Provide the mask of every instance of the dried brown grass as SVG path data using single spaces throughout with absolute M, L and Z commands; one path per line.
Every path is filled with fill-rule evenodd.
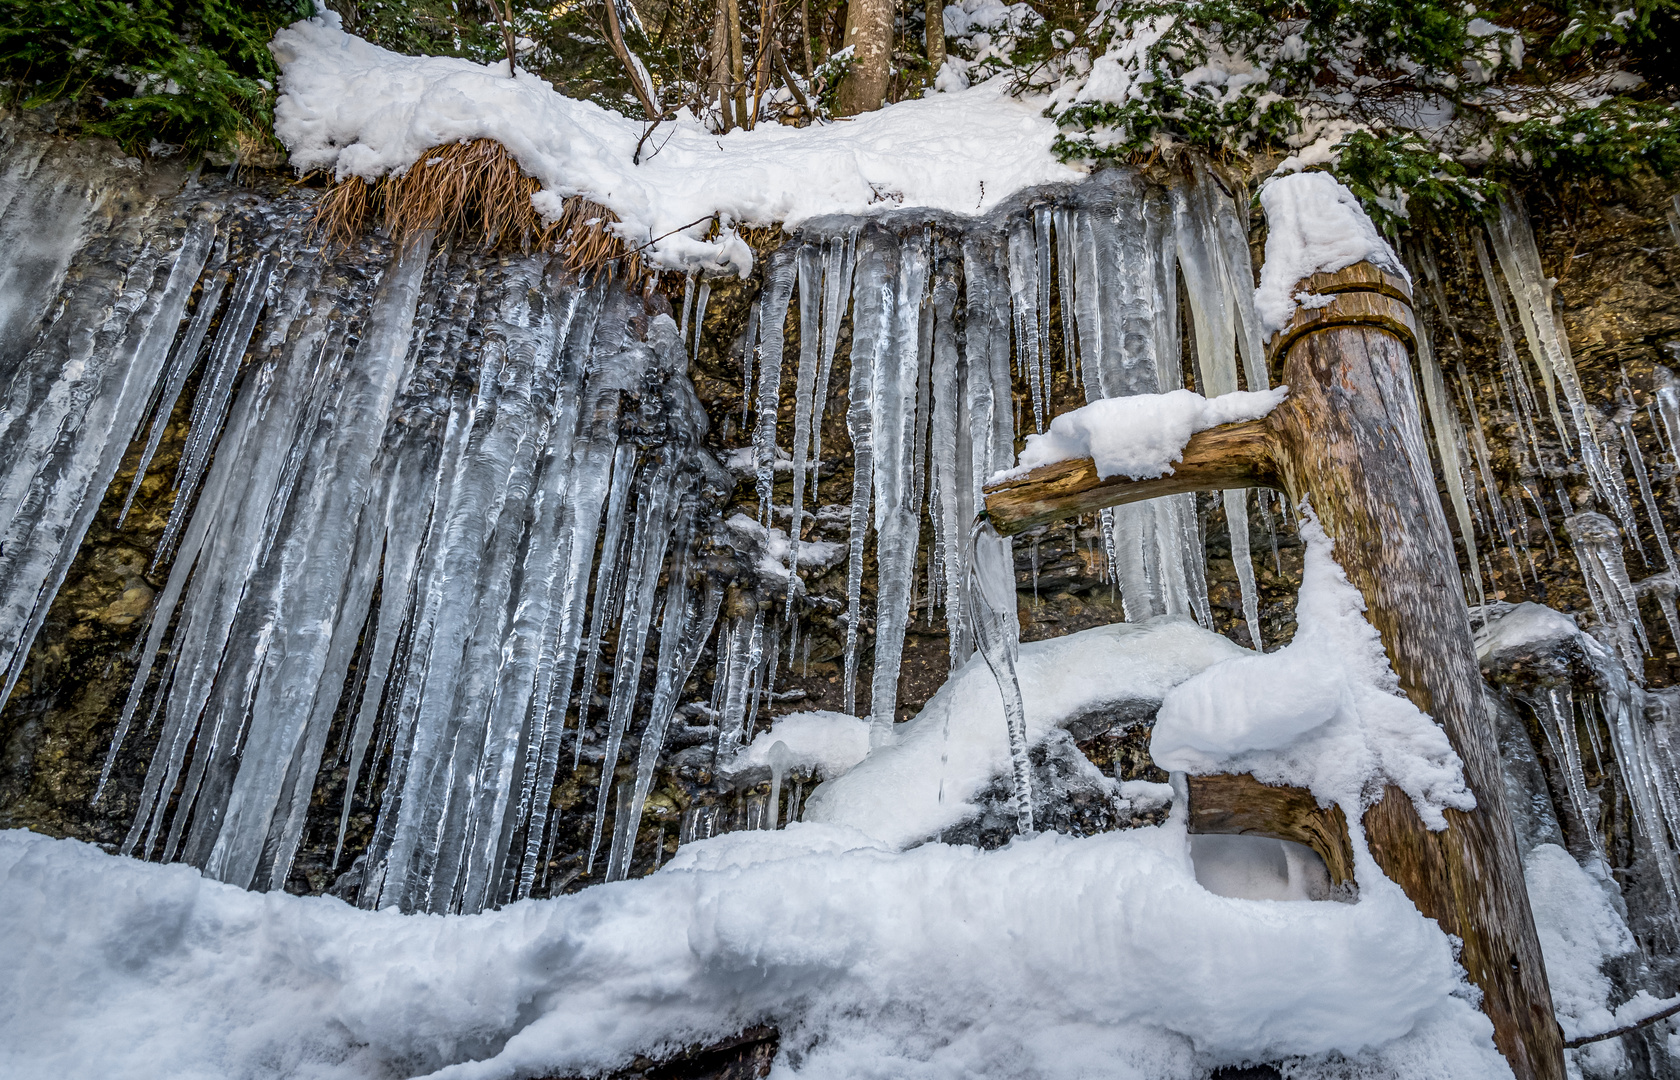
M 335 184 L 323 199 L 313 221 L 331 246 L 349 246 L 377 218 L 399 244 L 432 228 L 460 243 L 475 243 L 486 250 L 509 251 L 557 250 L 563 255 L 567 270 L 581 277 L 605 273 L 609 279 L 621 276 L 630 288 L 642 287 L 653 273 L 636 250 L 610 229 L 620 219 L 610 210 L 579 195 L 567 199 L 558 221 L 545 223 L 530 202 L 540 183 L 523 172 L 511 153 L 494 140 L 483 139 L 433 148 L 401 175 L 385 177 L 371 184 L 355 176 Z

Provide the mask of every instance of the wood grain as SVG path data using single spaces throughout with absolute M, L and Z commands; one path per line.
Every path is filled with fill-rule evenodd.
M 1134 480 L 1121 476 L 1100 479 L 1093 461 L 1088 458 L 1047 464 L 1018 479 L 1003 481 L 984 489 L 985 514 L 1001 535 L 1010 535 L 1052 521 L 1106 507 L 1167 495 L 1198 490 L 1280 486 L 1281 476 L 1275 458 L 1276 441 L 1264 421 L 1251 421 L 1215 427 L 1193 435 L 1171 472 L 1156 479 Z
M 1221 774 L 1187 777 L 1189 830 L 1192 834 L 1227 834 L 1264 836 L 1303 844 L 1318 854 L 1325 863 L 1333 886 L 1350 887 L 1355 881 L 1353 853 L 1345 816 L 1339 806 L 1320 807 L 1311 792 L 1301 788 L 1263 784 L 1250 774 Z

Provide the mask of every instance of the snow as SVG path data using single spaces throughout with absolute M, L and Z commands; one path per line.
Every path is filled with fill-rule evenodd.
M 1196 879 L 1202 886 L 1217 895 L 1234 898 L 1258 900 L 1305 901 L 1328 899 L 1330 891 L 1329 875 L 1322 859 L 1310 849 L 1298 843 L 1263 836 L 1210 834 L 1191 836 L 1191 849 Z
M 87 845 L 19 832 L 0 832 L 0 1073 L 22 1080 L 106 1076 L 359 1078 L 408 1075 L 463 1080 L 598 1073 L 768 1021 L 782 1032 L 778 1077 L 1108 1077 L 1191 1080 L 1224 1063 L 1307 1054 L 1340 1077 L 1508 1077 L 1486 1021 L 1467 1001 L 1448 939 L 1390 884 L 1364 886 L 1358 905 L 1220 898 L 1197 884 L 1182 823 L 1076 840 L 1049 834 L 993 852 L 935 844 L 898 854 L 843 828 L 797 824 L 776 832 L 735 833 L 685 846 L 663 870 L 644 878 L 470 916 L 412 916 L 356 910 L 335 899 L 252 893 L 204 879 L 191 869 L 110 857 Z
M 1267 338 L 1287 326 L 1296 309 L 1296 284 L 1318 272 L 1334 272 L 1364 260 L 1409 281 L 1409 276 L 1393 251 L 1364 212 L 1354 194 L 1328 174 L 1321 172 L 1298 172 L 1271 178 L 1261 189 L 1259 197 L 1267 219 L 1268 230 L 1261 279 L 1255 294 L 1255 307 Z
M 1035 468 L 1058 461 L 1092 458 L 1100 478 L 1123 475 L 1133 479 L 1153 478 L 1172 473 L 1171 463 L 1180 459 L 1189 438 L 1197 432 L 1223 424 L 1262 418 L 1285 399 L 1289 387 L 1281 386 L 1263 392 L 1235 391 L 1209 399 L 1183 388 L 1166 393 L 1103 398 L 1055 417 L 1044 434 L 1028 434 L 1015 468 L 993 476 L 989 482 L 1022 477 Z
M 1513 606 L 1509 610 L 1486 621 L 1476 634 L 1476 646 L 1479 657 L 1488 657 L 1512 649 L 1535 646 L 1545 642 L 1566 641 L 1580 636 L 1581 631 L 1574 617 L 1537 603 L 1525 601 Z
M 845 775 L 818 786 L 807 801 L 803 820 L 847 826 L 896 848 L 925 841 L 979 814 L 975 800 L 993 778 L 1008 775 L 1011 764 L 1004 709 L 996 680 L 982 658 L 976 655 L 954 673 L 911 721 L 895 726 L 892 741 L 878 748 Z M 1187 620 L 1164 616 L 1144 622 L 1101 626 L 1054 639 L 1021 644 L 1017 663 L 1030 747 L 1070 720 L 1122 702 L 1158 701 L 1173 687 L 1215 663 L 1246 654 L 1240 646 Z
M 786 581 L 789 575 L 788 562 L 790 544 L 787 531 L 762 525 L 745 514 L 737 513 L 723 523 L 746 549 L 758 551 L 756 570 L 768 579 Z M 801 541 L 797 555 L 798 566 L 803 568 L 826 569 L 838 563 L 847 551 L 842 543 L 825 541 Z
M 1333 559 L 1331 542 L 1309 508 L 1299 528 L 1306 545 L 1304 572 L 1296 606 L 1297 630 L 1291 644 L 1270 654 L 1245 654 L 1206 669 L 1166 694 L 1153 731 L 1150 754 L 1161 768 L 1198 774 L 1248 772 L 1264 782 L 1308 788 L 1322 804 L 1337 803 L 1353 822 L 1390 782 L 1410 795 L 1422 819 L 1433 829 L 1446 828 L 1443 808 L 1474 809 L 1475 799 L 1464 785 L 1462 765 L 1443 730 L 1401 694 L 1377 632 L 1364 617 L 1364 600 Z
M 716 136 L 686 110 L 657 127 L 633 162 L 647 124 L 555 92 L 548 83 L 524 71 L 509 79 L 505 62 L 485 66 L 457 58 L 402 56 L 343 32 L 337 14 L 327 11 L 279 31 L 271 45 L 283 71 L 275 127 L 296 168 L 371 179 L 403 171 L 433 146 L 480 138 L 496 139 L 543 185 L 532 202 L 547 218 L 559 216 L 565 196 L 584 194 L 619 215 L 618 233 L 661 267 L 747 274 L 753 255 L 733 225 L 781 223 L 790 228 L 815 215 L 870 213 L 910 206 L 965 215 L 984 214 L 1012 194 L 1032 185 L 1077 180 L 1085 172 L 1059 162 L 1050 149 L 1058 131 L 1038 99 L 1012 97 L 1001 77 L 956 93 L 937 93 L 845 121 L 802 129 L 769 124 Z M 701 239 L 715 216 L 724 228 L 716 240 Z
M 778 742 L 784 744 L 789 755 L 784 767 L 810 769 L 828 781 L 842 775 L 862 760 L 869 750 L 869 724 L 867 720 L 838 712 L 819 710 L 794 713 L 777 718 L 769 730 L 761 733 L 747 746 L 741 749 L 731 763 L 721 771 L 731 775 L 757 768 L 768 769 L 772 767 L 771 750 Z

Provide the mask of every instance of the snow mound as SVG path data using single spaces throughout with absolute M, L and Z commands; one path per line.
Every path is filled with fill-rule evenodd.
M 717 136 L 685 110 L 650 134 L 634 162 L 647 126 L 591 103 L 566 97 L 529 72 L 509 77 L 505 62 L 485 66 L 458 58 L 412 57 L 393 53 L 343 31 L 337 14 L 324 11 L 278 32 L 271 46 L 283 70 L 275 127 L 296 168 L 371 179 L 406 169 L 434 146 L 482 138 L 499 141 L 542 186 L 532 202 L 547 218 L 558 217 L 565 197 L 583 193 L 620 217 L 617 233 L 659 266 L 746 274 L 752 267 L 752 252 L 729 226 L 741 223 L 794 225 L 823 214 L 865 214 L 908 206 L 978 216 L 1025 187 L 1080 178 L 1084 172 L 1059 162 L 1051 150 L 1058 128 L 1042 114 L 1043 102 L 1010 96 L 1002 77 L 954 94 L 934 94 L 838 123 L 799 129 L 770 124 Z M 725 227 L 714 241 L 700 239 L 716 215 Z
M 1338 1077 L 1508 1077 L 1486 1020 L 1464 999 L 1449 940 L 1386 881 L 1364 886 L 1357 905 L 1224 899 L 1197 885 L 1182 824 L 1075 840 L 1048 834 L 993 852 L 934 844 L 895 854 L 846 829 L 798 824 L 781 831 L 731 834 L 685 846 L 664 870 L 644 878 L 470 916 L 414 916 L 356 910 L 334 899 L 248 893 L 187 869 L 107 856 L 87 845 L 19 832 L 0 832 L 0 1072 L 17 1079 L 154 1076 L 224 1080 L 419 1076 L 457 1080 L 596 1074 L 767 1021 L 782 1032 L 776 1075 L 817 1078 L 1108 1077 L 1194 1080 L 1220 1064 L 1301 1055 L 1329 1060 Z
M 1091 457 L 1102 480 L 1120 474 L 1132 479 L 1155 478 L 1172 472 L 1171 463 L 1181 459 L 1184 447 L 1194 433 L 1224 424 L 1262 418 L 1285 399 L 1288 386 L 1258 392 L 1236 391 L 1210 399 L 1184 388 L 1163 394 L 1145 394 L 1101 399 L 1054 417 L 1047 432 L 1027 435 L 1015 468 L 995 475 L 990 482 L 1024 476 L 1034 468 L 1059 461 Z
M 1409 276 L 1388 243 L 1382 238 L 1354 195 L 1345 187 L 1325 172 L 1301 172 L 1275 177 L 1262 186 L 1259 197 L 1266 216 L 1268 230 L 1261 279 L 1255 294 L 1255 308 L 1267 338 L 1287 326 L 1300 300 L 1294 290 L 1299 281 L 1317 272 L 1334 272 L 1364 260 L 1409 281 Z M 1313 306 L 1321 306 L 1308 294 L 1304 294 Z
M 995 677 L 978 654 L 952 674 L 912 721 L 896 726 L 892 741 L 877 748 L 843 776 L 819 785 L 805 805 L 804 820 L 848 826 L 897 848 L 928 840 L 982 812 L 976 799 L 993 778 L 1009 774 L 1010 757 L 1004 708 Z M 1211 665 L 1247 654 L 1239 645 L 1179 617 L 1163 616 L 1141 623 L 1115 624 L 1021 646 L 1018 667 L 1030 746 L 1082 715 L 1138 701 L 1158 702 L 1175 686 Z
M 811 769 L 825 779 L 833 779 L 845 773 L 865 757 L 869 750 L 869 721 L 839 712 L 816 710 L 789 714 L 777 718 L 769 730 L 758 734 L 748 746 L 742 748 L 723 771 L 733 775 L 752 769 L 769 769 L 772 765 L 770 750 L 778 742 L 785 744 L 788 756 L 784 767 Z
M 1353 822 L 1390 782 L 1410 795 L 1420 816 L 1432 829 L 1446 828 L 1443 808 L 1474 809 L 1475 798 L 1464 785 L 1462 765 L 1444 731 L 1401 694 L 1377 632 L 1364 617 L 1365 602 L 1333 558 L 1331 541 L 1309 509 L 1299 530 L 1306 545 L 1303 581 L 1297 598 L 1297 633 L 1290 644 L 1272 654 L 1245 654 L 1204 670 L 1166 694 L 1152 734 L 1151 755 L 1162 768 L 1200 774 L 1246 771 L 1264 782 L 1306 787 L 1323 803 L 1337 802 Z

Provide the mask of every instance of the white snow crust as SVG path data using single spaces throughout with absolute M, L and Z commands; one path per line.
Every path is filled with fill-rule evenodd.
M 892 742 L 879 748 L 840 778 L 820 784 L 807 801 L 803 820 L 847 826 L 897 849 L 928 840 L 980 813 L 975 800 L 993 778 L 1009 774 L 1011 762 L 1003 704 L 994 676 L 978 654 L 951 675 L 912 721 L 896 726 Z M 1170 689 L 1209 666 L 1247 653 L 1239 645 L 1179 617 L 1163 616 L 1140 623 L 1114 624 L 1020 646 L 1018 668 L 1030 746 L 1036 746 L 1069 719 L 1109 704 L 1145 699 L 1160 700 Z
M 1444 807 L 1473 810 L 1476 800 L 1464 784 L 1462 765 L 1444 731 L 1402 695 L 1375 628 L 1364 617 L 1365 601 L 1333 559 L 1331 541 L 1308 508 L 1299 527 L 1306 546 L 1303 579 L 1295 608 L 1298 628 L 1291 643 L 1271 654 L 1243 654 L 1201 672 L 1166 694 L 1152 734 L 1151 755 L 1162 768 L 1200 774 L 1247 771 L 1265 782 L 1306 787 L 1324 804 L 1341 804 L 1352 823 L 1390 782 L 1410 795 L 1422 819 L 1433 829 L 1445 828 Z
M 1050 150 L 1058 130 L 1037 99 L 1012 97 L 1002 76 L 960 92 L 933 94 L 844 121 L 799 130 L 770 123 L 717 136 L 685 110 L 649 134 L 637 165 L 633 160 L 648 126 L 589 102 L 566 97 L 529 72 L 509 78 L 505 61 L 487 66 L 456 58 L 403 56 L 344 32 L 336 13 L 326 11 L 278 32 L 271 46 L 282 68 L 275 127 L 296 168 L 371 179 L 404 171 L 434 146 L 480 138 L 496 139 L 543 185 L 532 202 L 548 218 L 559 215 L 564 197 L 582 193 L 620 216 L 617 232 L 660 266 L 746 274 L 752 267 L 752 252 L 731 226 L 742 223 L 797 225 L 810 217 L 916 207 L 968 215 L 984 214 L 1010 195 L 1029 186 L 1078 179 L 1084 171 L 1059 162 Z M 714 216 L 722 216 L 723 234 L 711 242 L 701 239 Z
M 1535 645 L 1543 642 L 1573 639 L 1583 634 L 1575 617 L 1537 603 L 1526 601 L 1513 606 L 1503 614 L 1491 618 L 1476 632 L 1477 655 L 1484 657 L 1515 648 Z
M 785 745 L 788 755 L 786 767 L 811 769 L 823 778 L 830 780 L 845 774 L 869 753 L 869 724 L 867 720 L 839 712 L 815 710 L 788 714 L 777 718 L 769 730 L 758 734 L 750 744 L 740 750 L 724 771 L 735 775 L 749 769 L 771 767 L 770 749 L 779 742 Z
M 428 1077 L 457 1080 L 589 1074 L 770 1021 L 783 1033 L 774 1076 L 856 1078 L 1063 1077 L 1193 1080 L 1215 1064 L 1307 1054 L 1295 1076 L 1443 1078 L 1508 1076 L 1486 1019 L 1467 1002 L 1448 939 L 1385 880 L 1363 880 L 1358 904 L 1230 900 L 1197 885 L 1182 823 L 1076 840 L 1048 833 L 994 852 L 932 844 L 899 854 L 844 827 L 797 824 L 781 831 L 735 833 L 687 845 L 657 874 L 472 916 L 414 916 L 357 910 L 335 899 L 244 892 L 182 868 L 107 856 L 91 846 L 16 831 L 0 833 L 0 1074 L 20 1080 L 150 1076 L 184 1079 Z
M 1185 388 L 1162 394 L 1144 394 L 1105 398 L 1055 416 L 1046 432 L 1027 435 L 1015 468 L 993 476 L 990 482 L 1021 477 L 1039 466 L 1060 461 L 1092 457 L 1100 479 L 1122 474 L 1132 479 L 1155 478 L 1172 472 L 1171 463 L 1181 459 L 1184 447 L 1194 433 L 1223 424 L 1262 418 L 1287 397 L 1287 385 L 1264 391 L 1236 391 L 1209 399 Z
M 1254 305 L 1267 338 L 1287 326 L 1298 304 L 1296 287 L 1302 279 L 1319 272 L 1332 272 L 1365 260 L 1384 270 L 1410 280 L 1402 264 L 1361 207 L 1355 195 L 1325 172 L 1300 172 L 1274 177 L 1266 182 L 1259 195 L 1268 226 L 1264 263 Z

